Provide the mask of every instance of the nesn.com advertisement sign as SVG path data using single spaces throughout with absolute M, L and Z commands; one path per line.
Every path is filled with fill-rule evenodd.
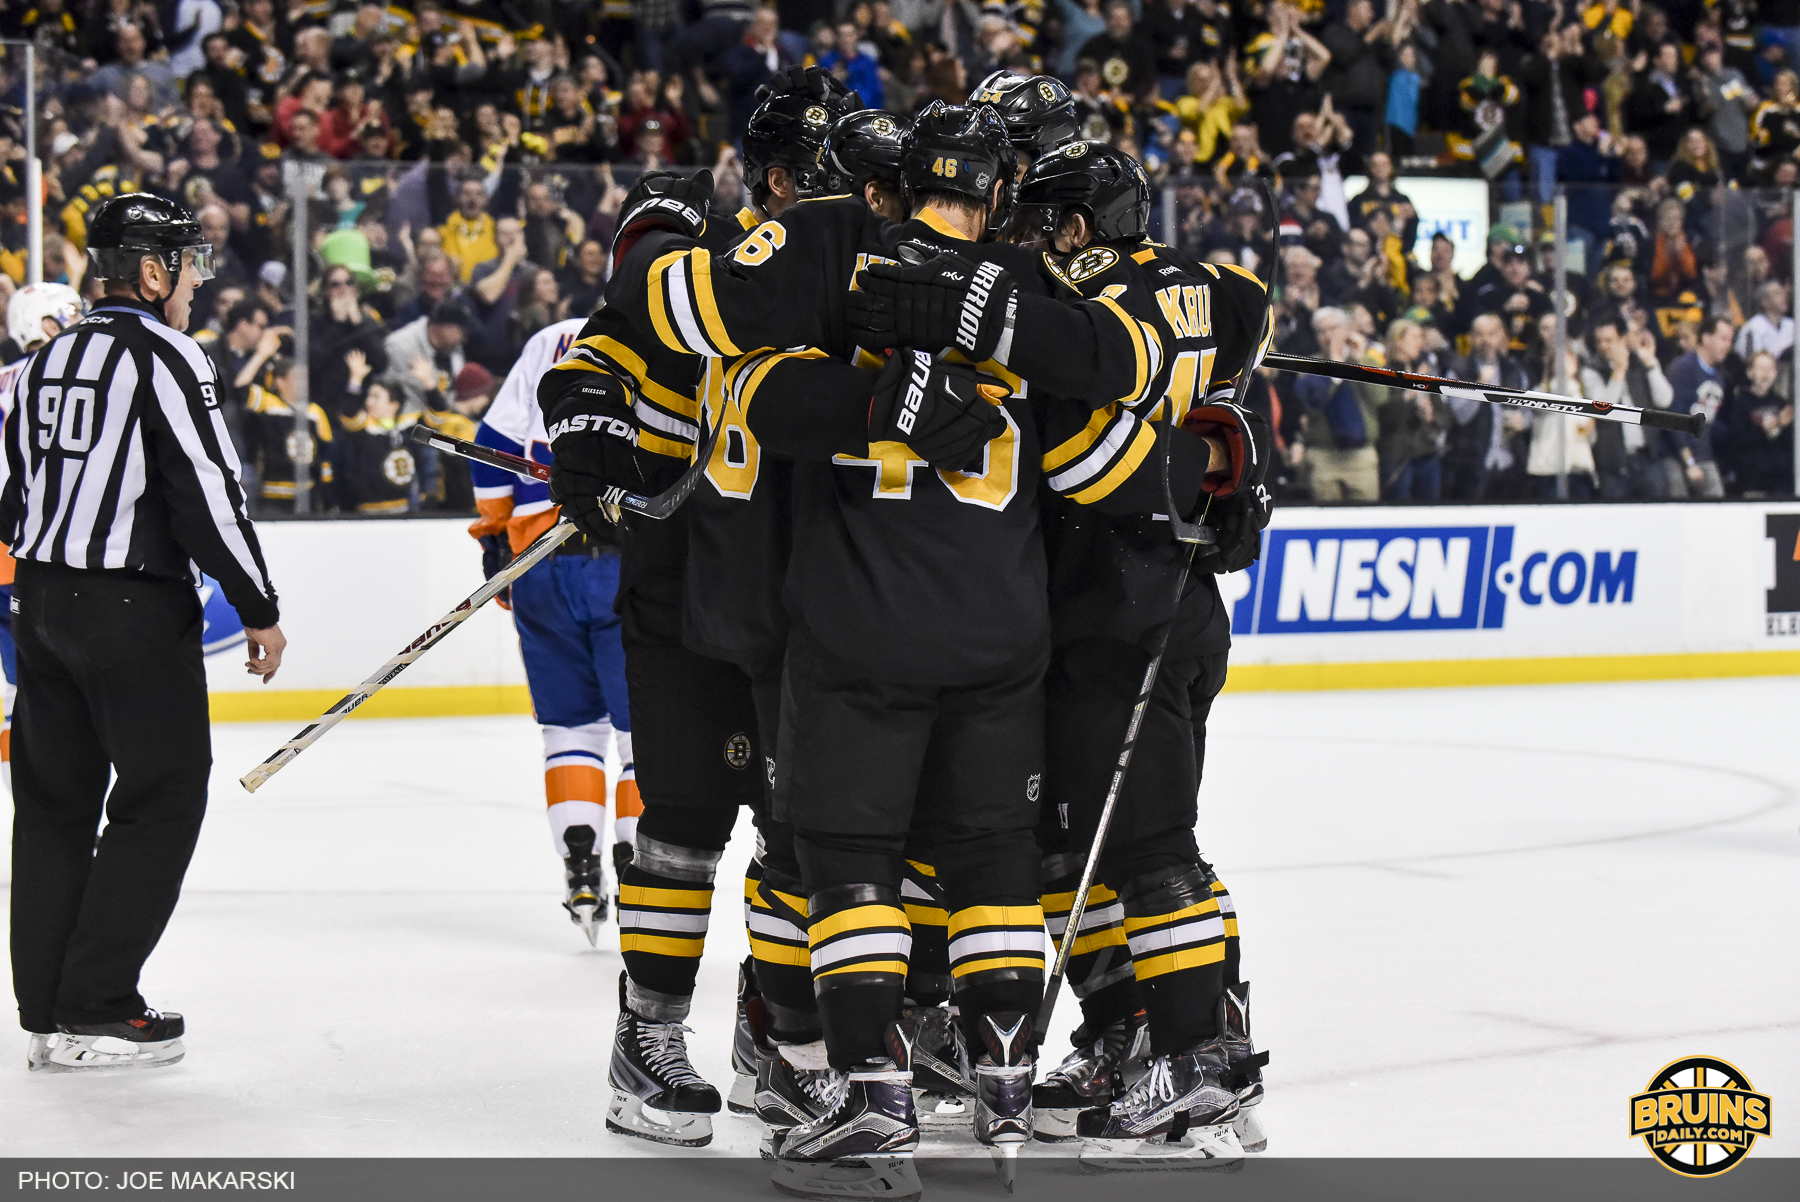
M 1522 543 L 1515 524 L 1269 529 L 1261 560 L 1226 588 L 1234 599 L 1233 628 L 1235 633 L 1261 635 L 1418 631 L 1501 630 L 1518 607 L 1550 610 L 1630 607 L 1638 594 L 1639 549 L 1630 545 L 1590 546 L 1575 538 L 1543 546 Z

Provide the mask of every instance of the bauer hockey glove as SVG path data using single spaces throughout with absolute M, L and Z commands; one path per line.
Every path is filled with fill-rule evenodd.
M 1201 567 L 1216 573 L 1227 573 L 1246 569 L 1260 557 L 1262 531 L 1268 526 L 1272 510 L 1272 500 L 1265 486 L 1260 482 L 1252 487 L 1239 490 L 1223 500 L 1215 500 L 1207 513 L 1206 523 L 1214 533 L 1216 543 L 1202 551 L 1198 562 Z
M 1269 422 L 1258 413 L 1228 401 L 1203 403 L 1191 409 L 1183 420 L 1184 428 L 1202 437 L 1219 439 L 1224 445 L 1230 462 L 1223 472 L 1209 472 L 1200 487 L 1220 500 L 1242 491 L 1253 491 L 1261 488 L 1268 469 L 1273 443 Z
M 703 230 L 714 186 L 711 171 L 703 169 L 690 177 L 667 171 L 648 172 L 639 179 L 625 198 L 620 210 L 618 232 L 614 241 L 613 262 L 615 271 L 639 238 L 653 231 L 664 230 L 697 239 Z
M 976 364 L 993 358 L 1010 328 L 1018 290 L 1010 274 L 995 262 L 976 263 L 956 253 L 908 244 L 899 249 L 903 263 L 872 263 L 862 272 L 860 288 L 847 296 L 846 313 L 851 335 L 866 347 L 907 347 L 928 352 L 954 348 Z
M 893 354 L 877 381 L 869 412 L 869 441 L 902 442 L 934 469 L 956 471 L 979 470 L 986 444 L 1006 430 L 1006 423 L 996 402 L 1008 395 L 1003 386 L 985 383 L 971 365 L 936 361 L 927 352 L 908 350 Z
M 604 373 L 580 373 L 588 378 L 568 389 L 549 412 L 546 425 L 553 457 L 549 485 L 551 497 L 582 533 L 610 540 L 614 526 L 606 511 L 613 506 L 605 497 L 615 490 L 642 491 L 646 482 L 636 454 L 637 433 L 630 398 L 622 382 Z

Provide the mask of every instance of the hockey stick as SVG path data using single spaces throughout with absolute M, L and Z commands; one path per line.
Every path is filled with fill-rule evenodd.
M 723 424 L 719 423 L 709 430 L 697 449 L 694 459 L 670 488 L 653 496 L 638 495 L 616 486 L 608 486 L 599 498 L 602 504 L 617 506 L 651 519 L 662 520 L 672 515 L 695 489 L 708 464 Z M 550 479 L 550 467 L 533 460 L 449 436 L 420 425 L 414 428 L 413 441 L 452 455 L 489 465 L 543 482 Z
M 254 793 L 260 786 L 391 681 L 489 601 L 552 552 L 576 530 L 572 521 L 562 520 L 547 531 L 484 584 L 320 716 L 239 781 L 248 792 Z
M 1175 581 L 1169 617 L 1158 635 L 1156 649 L 1146 667 L 1102 807 L 1091 846 L 1072 901 L 1066 924 L 1039 1011 L 1032 1038 L 1040 1046 L 1052 1019 L 1054 1008 L 1080 929 L 1104 844 L 1127 776 L 1139 734 L 1181 606 L 1198 548 L 1214 542 L 1203 513 L 1199 522 L 1189 523 L 1180 520 L 1173 497 L 1169 496 L 1170 518 L 1177 540 L 1186 548 Z M 1274 275 L 1272 259 L 1270 279 L 1265 288 L 1267 300 L 1259 333 L 1239 377 L 1233 403 L 1243 406 L 1258 363 L 1265 362 L 1273 327 L 1272 287 Z M 1276 212 L 1266 184 L 1264 189 L 1272 216 Z M 1167 493 L 1167 456 L 1165 447 L 1164 482 Z
M 1291 373 L 1317 375 L 1352 382 L 1408 389 L 1435 395 L 1527 409 L 1537 409 L 1619 423 L 1673 431 L 1698 436 L 1704 431 L 1706 420 L 1704 412 L 1681 413 L 1567 397 L 1551 393 L 1480 384 L 1381 368 L 1284 354 L 1268 354 L 1262 365 Z

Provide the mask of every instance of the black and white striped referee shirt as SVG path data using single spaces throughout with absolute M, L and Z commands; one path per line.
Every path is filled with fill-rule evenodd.
M 14 378 L 5 427 L 5 480 L 0 492 L 0 539 L 10 543 L 13 557 L 90 570 L 127 570 L 197 582 L 200 570 L 216 579 L 245 626 L 260 630 L 278 622 L 278 605 L 240 484 L 240 466 L 224 422 L 213 364 L 194 340 L 168 326 L 152 307 L 127 298 L 106 298 L 90 314 L 35 352 Z

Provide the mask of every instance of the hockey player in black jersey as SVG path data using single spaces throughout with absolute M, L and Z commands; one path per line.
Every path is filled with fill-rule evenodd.
M 765 798 L 772 726 L 783 635 L 778 597 L 756 604 L 774 588 L 718 578 L 741 563 L 762 571 L 756 549 L 785 538 L 784 508 L 743 504 L 757 488 L 772 497 L 781 466 L 763 463 L 740 430 L 723 430 L 701 488 L 676 516 L 663 522 L 626 518 L 619 592 L 639 786 L 644 804 L 631 861 L 620 865 L 622 1003 L 610 1077 L 614 1090 L 608 1129 L 664 1142 L 694 1145 L 708 1142 L 721 1099 L 688 1062 L 683 1035 L 711 907 L 715 869 L 743 804 L 756 808 L 763 857 L 792 864 L 791 841 L 769 826 Z M 578 523 L 604 523 L 597 498 L 608 483 L 647 487 L 659 463 L 679 466 L 698 444 L 701 404 L 710 405 L 710 424 L 732 425 L 713 364 L 659 347 L 653 333 L 637 332 L 615 311 L 601 307 L 559 366 L 546 374 L 539 392 L 554 453 L 552 495 Z M 622 258 L 649 228 L 678 228 L 721 250 L 825 182 L 817 161 L 832 118 L 859 103 L 829 76 L 811 69 L 778 76 L 767 89 L 744 142 L 753 203 L 732 221 L 705 221 L 711 179 L 656 175 L 641 181 L 623 207 L 615 254 Z M 810 1010 L 810 979 L 793 961 L 803 933 L 772 953 L 797 981 L 800 1003 L 782 1010 L 779 971 L 755 1009 L 782 1017 Z M 745 1031 L 734 1046 L 734 1109 L 750 1109 L 755 1057 Z M 746 976 L 740 987 L 740 1025 L 756 991 Z
M 972 90 L 967 101 L 968 106 L 991 105 L 1001 117 L 1018 158 L 1018 171 L 1021 176 L 1042 156 L 1077 137 L 1081 127 L 1072 94 L 1066 84 L 1053 76 L 1043 75 L 1026 76 L 1003 68 L 992 72 Z
M 1230 403 L 1230 380 L 1261 357 L 1256 334 L 1267 301 L 1255 277 L 1195 263 L 1144 240 L 1151 194 L 1138 165 L 1101 144 L 1076 142 L 1034 165 L 1021 186 L 1019 225 L 1052 241 L 1046 263 L 1067 289 L 1072 307 L 1019 293 L 1005 299 L 1014 319 L 1004 362 L 1022 377 L 1088 396 L 1129 396 L 1115 419 L 1165 417 L 1230 446 L 1232 466 L 1224 475 L 1199 475 L 1206 516 L 1220 539 L 1185 593 L 1104 854 L 1089 913 L 1123 912 L 1123 930 L 1109 935 L 1104 922 L 1084 923 L 1079 951 L 1100 962 L 1110 942 L 1126 944 L 1136 971 L 1091 983 L 1076 1053 L 1038 1090 L 1039 1103 L 1055 1109 L 1099 1102 L 1078 1120 L 1091 1159 L 1103 1164 L 1206 1163 L 1241 1156 L 1235 1125 L 1250 1145 L 1261 1141 L 1253 1116 L 1262 1086 L 1248 1035 L 1247 988 L 1238 981 L 1230 900 L 1194 844 L 1195 802 L 1208 707 L 1223 682 L 1230 627 L 1211 572 L 1241 568 L 1254 559 L 1268 509 L 1260 478 L 1269 443 L 1266 426 Z M 1166 613 L 1180 555 L 1166 520 L 1125 519 L 1056 503 L 1047 521 L 1056 648 L 1048 675 L 1047 875 L 1071 890 L 1088 849 L 1123 731 Z M 972 291 L 963 262 L 872 268 L 863 282 L 871 336 L 930 346 L 953 342 Z M 1171 503 L 1194 497 L 1196 443 L 1175 437 L 1169 444 Z M 1123 1061 L 1133 1048 L 1139 999 L 1148 1011 L 1151 1060 L 1136 1078 Z M 1149 329 L 1161 364 L 1145 378 L 1143 329 Z M 1145 433 L 1095 428 L 1095 445 Z

